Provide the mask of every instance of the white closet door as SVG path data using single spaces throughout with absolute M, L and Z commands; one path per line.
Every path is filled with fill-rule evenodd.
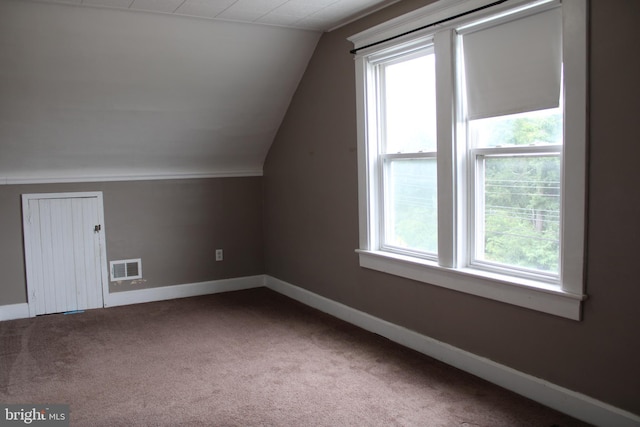
M 101 235 L 103 231 L 100 199 L 96 196 L 70 196 L 66 193 L 62 195 L 23 195 L 23 202 L 25 253 L 27 272 L 28 301 L 31 316 L 103 307 Z

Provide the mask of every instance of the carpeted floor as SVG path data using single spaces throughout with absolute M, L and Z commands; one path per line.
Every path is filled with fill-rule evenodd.
M 585 424 L 420 354 L 307 307 L 267 289 L 261 289 L 89 311 L 80 314 L 42 316 L 37 318 L 0 322 L 0 403 L 70 403 L 72 426 L 466 426 L 581 426 Z

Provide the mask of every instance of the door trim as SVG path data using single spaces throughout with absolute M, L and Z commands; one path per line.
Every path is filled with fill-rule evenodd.
M 98 218 L 101 225 L 101 230 L 98 235 L 100 259 L 100 273 L 102 293 L 102 307 L 108 299 L 109 289 L 108 272 L 107 261 L 104 217 L 103 192 L 67 192 L 65 193 L 42 193 L 22 194 L 23 239 L 24 243 L 27 296 L 27 302 L 29 309 L 29 317 L 36 317 L 36 309 L 35 304 L 29 303 L 30 297 L 35 290 L 33 285 L 34 275 L 29 262 L 32 258 L 33 249 L 31 246 L 31 228 L 26 224 L 30 224 L 29 211 L 29 201 L 43 199 L 95 198 L 97 202 Z

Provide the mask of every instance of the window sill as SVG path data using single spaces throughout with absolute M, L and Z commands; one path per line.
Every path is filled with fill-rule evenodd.
M 387 252 L 363 250 L 357 249 L 361 267 L 367 268 L 474 295 L 546 313 L 574 320 L 581 320 L 581 303 L 587 296 L 570 293 L 546 283 L 495 274 L 469 268 L 459 269 L 452 269 L 439 266 L 433 262 Z

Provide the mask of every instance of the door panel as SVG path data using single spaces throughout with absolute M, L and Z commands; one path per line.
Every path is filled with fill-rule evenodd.
M 81 224 L 81 229 L 85 232 L 78 232 L 79 228 L 74 228 L 74 257 L 76 281 L 77 301 L 79 309 L 102 307 L 102 288 L 91 284 L 101 283 L 99 235 L 94 229 L 95 225 L 100 224 L 97 204 L 92 199 L 72 199 L 73 224 Z
M 94 231 L 94 227 L 100 223 L 98 197 L 50 197 L 37 198 L 38 195 L 24 195 L 29 196 L 25 214 L 25 247 L 30 315 L 56 313 L 103 307 L 102 268 L 103 263 L 99 232 Z

